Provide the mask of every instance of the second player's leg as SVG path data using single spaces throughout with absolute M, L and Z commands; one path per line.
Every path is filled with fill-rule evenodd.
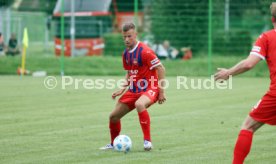
M 247 116 L 242 125 L 241 130 L 247 130 L 253 132 L 253 133 L 257 131 L 264 123 L 259 122 L 253 119 L 252 117 L 248 116 Z
M 252 117 L 248 116 L 247 117 L 243 123 L 234 149 L 234 153 L 233 164 L 242 164 L 249 153 L 251 148 L 253 136 L 253 133 L 257 131 L 264 123 L 259 122 L 253 119 Z

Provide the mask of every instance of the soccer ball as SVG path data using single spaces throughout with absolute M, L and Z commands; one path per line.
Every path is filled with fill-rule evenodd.
M 132 146 L 132 142 L 130 138 L 131 137 L 129 137 L 126 135 L 121 135 L 117 136 L 114 140 L 113 145 L 115 150 L 118 151 L 122 152 L 126 152 L 130 151 L 130 150 Z

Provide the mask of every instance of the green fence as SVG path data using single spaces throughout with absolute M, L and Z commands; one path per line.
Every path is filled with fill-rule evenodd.
M 180 51 L 182 47 L 191 47 L 195 55 L 207 54 L 208 46 L 208 15 L 209 5 L 208 0 L 176 0 L 172 1 L 162 0 L 153 0 L 149 1 L 141 1 L 142 7 L 139 9 L 143 17 L 142 26 L 139 26 L 140 40 L 145 41 L 152 46 L 155 44 L 162 44 L 164 40 L 168 40 L 172 46 L 176 48 Z M 257 0 L 212 0 L 211 6 L 213 10 L 211 24 L 212 32 L 211 37 L 212 41 L 213 53 L 219 55 L 235 55 L 242 56 L 247 55 L 254 41 L 258 36 L 261 33 L 271 28 L 269 5 L 270 5 L 272 1 Z M 107 40 L 113 40 L 111 41 L 107 41 L 107 52 L 114 52 L 110 55 L 118 54 L 120 55 L 119 51 L 113 51 L 119 46 L 121 50 L 122 39 L 116 34 L 107 34 Z M 134 3 L 121 2 L 120 6 L 132 8 Z
M 172 46 L 176 48 L 180 51 L 182 47 L 191 47 L 195 56 L 198 54 L 207 54 L 208 46 L 208 18 L 209 0 L 176 0 L 172 1 L 164 0 L 138 0 L 138 25 L 139 39 L 146 42 L 151 46 L 155 44 L 162 44 L 163 40 L 168 40 Z M 268 0 L 212 0 L 212 39 L 213 53 L 220 55 L 247 55 L 254 41 L 260 33 L 271 28 L 269 6 L 272 1 Z M 55 27 L 51 28 L 49 33 L 47 33 L 48 24 L 47 23 L 48 18 L 52 16 L 50 11 L 54 9 L 55 3 L 52 2 L 51 9 L 47 8 L 47 13 L 41 6 L 40 11 L 28 9 L 27 5 L 35 7 L 37 1 L 23 0 L 22 5 L 26 6 L 14 8 L 13 2 L 10 8 L 9 20 L 5 7 L 1 9 L 1 24 L 0 29 L 7 43 L 10 33 L 16 33 L 20 41 L 22 35 L 23 27 L 28 27 L 31 42 L 45 43 L 48 41 L 53 41 L 55 35 L 58 35 Z M 109 11 L 112 15 L 104 25 L 104 30 L 101 35 L 97 34 L 92 34 L 94 20 L 85 18 L 80 24 L 81 28 L 92 28 L 85 33 L 80 33 L 83 31 L 76 31 L 84 37 L 99 36 L 105 39 L 105 55 L 113 55 L 111 56 L 121 55 L 122 48 L 124 47 L 120 35 L 120 27 L 123 21 L 121 20 L 132 20 L 134 14 L 135 0 L 132 1 L 114 0 L 109 4 Z M 39 1 L 39 6 L 47 5 L 47 1 Z M 65 24 L 69 26 L 71 18 L 67 17 Z M 101 30 L 95 29 L 96 33 Z M 59 23 L 56 27 L 60 27 Z
M 272 28 L 269 6 L 273 0 L 176 0 L 172 1 L 164 0 L 134 0 L 130 1 L 120 0 L 83 0 L 77 2 L 74 9 L 78 9 L 75 18 L 75 39 L 103 39 L 104 45 L 102 55 L 107 56 L 120 57 L 125 47 L 121 35 L 121 27 L 124 22 L 132 21 L 136 23 L 138 34 L 138 39 L 146 43 L 159 55 L 164 43 L 169 43 L 171 47 L 175 48 L 177 56 L 175 60 L 181 60 L 183 55 L 187 54 L 187 49 L 191 49 L 194 58 L 202 58 L 206 62 L 205 67 L 209 74 L 213 72 L 216 65 L 213 56 L 224 56 L 222 57 L 236 56 L 238 60 L 247 56 L 256 38 L 263 32 Z M 62 47 L 60 43 L 56 45 L 55 38 L 60 38 L 61 34 L 61 29 L 64 29 L 65 39 L 70 40 L 71 36 L 71 25 L 70 4 L 71 0 L 64 0 L 66 10 L 64 28 L 61 27 L 61 15 L 54 15 L 54 11 L 57 5 L 61 0 L 23 0 L 19 1 L 5 0 L 0 0 L 0 31 L 4 37 L 4 41 L 7 46 L 11 34 L 15 33 L 19 43 L 19 47 L 22 48 L 23 27 L 28 27 L 29 39 L 30 45 L 27 50 L 27 55 L 46 56 L 55 56 L 56 49 Z M 97 6 L 107 9 L 104 11 L 98 11 Z M 61 62 L 61 66 L 64 63 L 66 68 L 66 63 Z M 94 7 L 89 7 L 92 3 Z

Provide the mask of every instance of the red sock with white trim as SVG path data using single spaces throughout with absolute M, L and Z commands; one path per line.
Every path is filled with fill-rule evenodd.
M 146 109 L 145 110 L 139 113 L 138 114 L 141 127 L 143 132 L 144 138 L 144 140 L 151 141 L 150 130 L 150 117 Z
M 113 146 L 113 142 L 116 137 L 120 134 L 121 129 L 121 125 L 120 120 L 116 122 L 111 122 L 110 120 L 109 125 L 111 139 L 111 143 Z
M 243 163 L 245 159 L 249 153 L 251 148 L 253 135 L 253 132 L 246 130 L 241 130 L 237 139 L 235 147 L 234 152 L 233 164 L 243 164 Z

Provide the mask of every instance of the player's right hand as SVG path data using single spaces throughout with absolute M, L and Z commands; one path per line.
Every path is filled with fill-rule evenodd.
M 121 89 L 112 93 L 112 99 L 115 99 L 116 97 L 121 95 L 125 90 L 126 89 Z
M 217 73 L 213 76 L 215 77 L 215 81 L 228 80 L 229 78 L 229 74 L 230 76 L 229 70 L 224 68 L 217 68 Z

